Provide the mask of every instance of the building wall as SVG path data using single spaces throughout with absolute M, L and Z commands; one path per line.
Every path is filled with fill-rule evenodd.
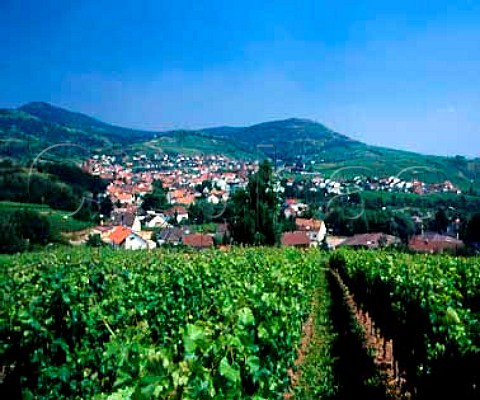
M 135 235 L 131 235 L 129 236 L 128 236 L 125 242 L 125 249 L 130 250 L 136 250 L 147 249 L 148 247 L 146 242 L 142 239 Z

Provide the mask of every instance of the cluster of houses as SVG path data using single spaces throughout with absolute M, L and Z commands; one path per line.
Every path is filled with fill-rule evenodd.
M 228 233 L 227 224 L 217 224 L 216 232 L 198 233 L 195 226 L 186 226 L 189 220 L 188 207 L 201 198 L 212 204 L 225 203 L 236 189 L 246 187 L 249 174 L 257 168 L 256 162 L 233 160 L 221 155 L 171 156 L 165 154 L 148 157 L 144 154 L 120 158 L 110 155 L 95 156 L 83 165 L 86 171 L 109 182 L 106 193 L 114 205 L 112 214 L 107 217 L 108 225 L 95 228 L 91 233 L 99 235 L 102 241 L 112 246 L 135 250 L 150 249 L 164 245 L 184 245 L 200 249 L 211 247 L 218 243 L 224 243 Z M 286 218 L 294 220 L 294 230 L 283 233 L 280 241 L 282 246 L 291 246 L 303 248 L 325 246 L 332 248 L 342 246 L 358 248 L 376 248 L 399 244 L 401 239 L 381 233 L 370 233 L 344 238 L 327 236 L 327 228 L 322 220 L 304 217 L 310 209 L 308 205 L 294 198 L 287 198 L 281 208 Z M 310 178 L 309 191 L 323 191 L 331 195 L 340 194 L 353 184 L 365 190 L 384 190 L 392 192 L 409 192 L 422 194 L 429 192 L 461 192 L 449 181 L 434 185 L 428 185 L 417 180 L 405 181 L 397 177 L 379 178 L 356 177 L 349 180 L 326 179 L 315 174 Z M 413 251 L 439 252 L 463 247 L 463 243 L 454 237 L 428 233 L 412 237 L 408 245 Z M 144 196 L 153 191 L 153 183 L 157 180 L 162 182 L 170 208 L 163 211 L 144 211 L 140 208 Z M 287 179 L 284 186 L 292 188 L 299 183 L 293 179 Z
M 99 235 L 103 242 L 115 248 L 123 248 L 129 250 L 146 250 L 165 245 L 175 246 L 182 245 L 200 249 L 221 245 L 230 236 L 227 223 L 215 224 L 215 231 L 209 233 L 195 232 L 196 227 L 187 225 L 171 225 L 171 219 L 157 215 L 151 218 L 134 216 L 124 219 L 121 224 L 117 224 L 106 226 L 98 226 L 91 231 L 90 235 Z M 281 242 L 282 246 L 307 247 L 319 247 L 326 238 L 327 231 L 324 221 L 315 219 L 295 218 L 296 231 L 282 233 Z M 144 227 L 151 227 L 154 220 L 154 225 L 160 229 L 153 231 L 149 229 L 145 230 Z M 183 213 L 174 215 L 178 217 L 180 215 L 184 218 Z
M 452 183 L 451 181 L 447 180 L 437 183 L 428 184 L 417 179 L 409 180 L 404 180 L 398 177 L 391 176 L 386 178 L 370 178 L 356 177 L 353 179 L 353 183 L 364 190 L 371 191 L 383 191 L 401 193 L 413 193 L 417 194 L 440 193 L 450 193 L 461 194 L 461 190 Z
M 137 227 L 131 227 L 118 225 L 116 226 L 98 226 L 91 231 L 91 235 L 100 235 L 102 242 L 115 248 L 122 248 L 128 250 L 150 250 L 163 245 L 177 246 L 182 245 L 200 249 L 209 248 L 215 246 L 215 234 L 198 233 L 191 230 L 193 228 L 186 226 L 177 227 L 169 226 L 164 228 L 154 233 L 149 230 L 138 230 Z M 219 228 L 217 235 L 222 232 Z
M 132 210 L 114 211 L 109 225 L 95 227 L 90 234 L 98 234 L 103 242 L 116 248 L 124 248 L 130 250 L 146 250 L 165 245 L 174 246 L 182 245 L 200 249 L 209 248 L 229 242 L 229 235 L 228 223 L 212 224 L 216 228 L 208 233 L 197 231 L 199 227 L 187 225 L 189 218 L 189 213 L 187 208 L 181 205 L 175 205 L 162 212 L 148 211 L 142 215 L 138 215 Z M 284 210 L 294 221 L 294 230 L 281 234 L 280 245 L 300 248 L 317 247 L 334 249 L 340 247 L 375 249 L 402 244 L 400 238 L 379 232 L 360 234 L 348 237 L 340 237 L 327 234 L 328 230 L 324 221 L 316 218 L 305 218 L 301 216 L 307 209 L 303 203 L 298 202 L 288 198 L 284 205 Z M 416 235 L 410 238 L 408 246 L 412 251 L 432 253 L 440 253 L 446 251 L 456 251 L 464 248 L 464 243 L 453 235 L 442 235 L 435 233 L 427 232 L 420 235 Z
M 107 193 L 116 207 L 141 206 L 143 196 L 153 190 L 152 185 L 155 180 L 161 181 L 163 185 L 167 190 L 167 198 L 170 204 L 191 205 L 199 198 L 206 198 L 209 203 L 216 204 L 226 201 L 235 190 L 245 187 L 248 181 L 248 175 L 257 168 L 255 162 L 234 160 L 221 155 L 207 155 L 187 156 L 179 155 L 173 158 L 166 154 L 159 159 L 157 154 L 154 160 L 150 160 L 146 155 L 134 156 L 119 161 L 117 157 L 107 155 L 95 156 L 84 163 L 84 170 L 109 182 L 107 189 Z M 209 182 L 208 187 L 203 184 Z
M 445 193 L 462 194 L 461 190 L 450 181 L 446 180 L 443 182 L 432 184 L 428 184 L 419 180 L 406 181 L 397 177 L 390 177 L 382 178 L 357 176 L 351 179 L 336 179 L 326 178 L 313 174 L 307 181 L 290 178 L 286 179 L 285 186 L 291 192 L 309 192 L 313 194 L 318 193 L 324 194 L 328 196 L 337 196 L 343 194 L 351 193 L 353 191 L 373 191 L 395 193 L 412 193 L 421 195 L 432 193 Z
M 439 234 L 432 232 L 428 232 L 421 235 L 415 235 L 409 239 L 407 246 L 410 251 L 422 253 L 430 253 L 457 252 L 465 247 L 464 242 L 452 236 Z M 401 244 L 400 238 L 379 232 L 375 233 L 369 233 L 359 234 L 349 237 L 328 237 L 327 241 L 329 248 L 344 247 L 370 249 L 378 249 Z
M 115 248 L 123 248 L 127 250 L 150 250 L 160 246 L 185 246 L 200 250 L 215 247 L 224 246 L 222 240 L 228 233 L 228 226 L 224 224 L 218 224 L 216 231 L 212 233 L 202 233 L 194 232 L 190 226 L 169 226 L 160 230 L 153 236 L 151 231 L 144 231 L 121 225 L 105 227 L 99 226 L 92 230 L 91 234 L 98 234 L 103 242 Z M 343 237 L 327 236 L 327 230 L 324 222 L 319 220 L 296 218 L 296 230 L 289 232 L 284 232 L 281 237 L 281 245 L 285 247 L 307 248 L 314 247 L 323 247 L 324 243 L 329 249 L 344 247 L 359 249 L 378 249 L 401 244 L 401 240 L 397 237 L 381 233 L 371 233 L 359 234 L 349 237 Z M 462 241 L 451 236 L 434 233 L 425 233 L 427 234 L 413 236 L 408 243 L 408 247 L 411 251 L 427 253 L 441 253 L 447 251 L 455 252 L 466 247 Z

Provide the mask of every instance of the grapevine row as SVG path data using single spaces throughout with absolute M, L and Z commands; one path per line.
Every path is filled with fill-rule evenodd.
M 331 267 L 338 271 L 355 296 L 356 301 L 369 313 L 384 336 L 393 342 L 395 357 L 406 374 L 410 392 L 419 399 L 454 396 L 464 399 L 478 398 L 480 386 L 478 367 L 480 360 L 480 326 L 478 310 L 478 282 L 480 274 L 480 266 L 476 259 L 467 259 L 444 256 L 414 255 L 384 252 L 358 251 L 359 252 L 343 251 L 333 255 L 330 260 Z

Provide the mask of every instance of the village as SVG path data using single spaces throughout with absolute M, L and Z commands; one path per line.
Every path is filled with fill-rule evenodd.
M 235 191 L 247 187 L 249 175 L 257 170 L 258 162 L 232 159 L 220 154 L 202 155 L 155 155 L 149 158 L 146 154 L 122 157 L 104 154 L 92 157 L 84 163 L 83 170 L 108 182 L 107 191 L 102 195 L 111 199 L 112 207 L 110 215 L 100 215 L 101 223 L 89 231 L 89 236 L 96 236 L 105 244 L 132 250 L 145 250 L 163 246 L 185 246 L 200 249 L 216 246 L 227 246 L 231 243 L 228 220 L 220 218 L 224 207 Z M 284 176 L 281 192 L 288 193 L 281 205 L 283 216 L 294 221 L 294 229 L 282 233 L 280 242 L 282 246 L 335 248 L 341 246 L 377 248 L 400 243 L 400 238 L 382 233 L 368 233 L 345 237 L 334 236 L 323 220 L 311 217 L 308 204 L 295 197 L 295 191 L 305 186 L 302 167 L 295 166 L 298 178 L 293 177 L 291 167 L 285 166 L 282 170 L 290 173 Z M 418 180 L 404 181 L 397 177 L 357 177 L 346 179 L 325 179 L 319 174 L 315 174 L 308 179 L 308 193 L 336 196 L 352 192 L 352 188 L 359 188 L 364 191 L 384 191 L 392 193 L 450 193 L 461 194 L 459 190 L 449 181 L 428 185 Z M 411 238 L 409 245 L 412 250 L 435 252 L 462 247 L 463 243 L 454 235 L 442 235 L 423 232 Z M 197 204 L 208 204 L 217 210 L 217 223 L 201 224 L 192 216 L 191 207 Z M 146 195 L 155 191 L 155 182 L 160 182 L 166 198 L 166 205 L 161 209 L 146 209 L 142 206 Z

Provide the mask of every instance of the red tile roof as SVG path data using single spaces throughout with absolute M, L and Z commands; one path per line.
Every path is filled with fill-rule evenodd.
M 118 245 L 119 245 L 125 241 L 128 236 L 132 233 L 132 229 L 122 226 L 118 226 L 113 229 L 113 230 L 109 237 L 113 244 Z
M 185 235 L 183 238 L 183 245 L 199 248 L 203 248 L 210 247 L 214 245 L 213 239 L 211 236 L 203 234 L 188 234 L 190 235 Z
M 309 246 L 310 244 L 310 240 L 305 231 L 296 231 L 292 232 L 285 232 L 282 236 L 281 240 L 281 244 L 284 246 Z
M 440 253 L 448 249 L 452 250 L 456 250 L 464 247 L 463 241 L 455 239 L 453 237 L 436 234 L 427 234 L 423 236 L 419 235 L 412 237 L 409 243 L 409 248 L 414 251 L 422 252 L 435 253 Z

